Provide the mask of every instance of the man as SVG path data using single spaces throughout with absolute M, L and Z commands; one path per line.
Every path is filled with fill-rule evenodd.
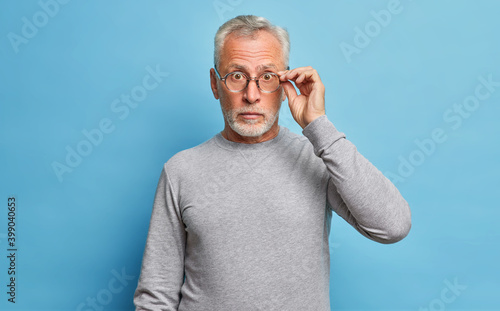
M 139 282 L 134 298 L 137 310 L 215 310 L 220 311 L 267 310 L 330 310 L 329 293 L 329 236 L 332 211 L 336 212 L 364 236 L 381 243 L 395 243 L 407 235 L 411 225 L 409 207 L 393 184 L 365 159 L 325 115 L 324 87 L 316 70 L 310 67 L 288 69 L 289 37 L 284 29 L 271 25 L 265 18 L 253 16 L 238 16 L 220 27 L 215 38 L 215 66 L 210 71 L 211 87 L 215 98 L 220 101 L 225 123 L 224 129 L 205 143 L 176 154 L 164 166 L 157 189 Z M 302 137 L 277 124 L 279 108 L 286 97 L 295 121 L 303 128 Z

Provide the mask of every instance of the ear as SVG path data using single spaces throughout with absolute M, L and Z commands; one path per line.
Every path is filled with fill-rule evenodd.
M 213 94 L 216 100 L 217 100 L 220 98 L 218 92 L 218 79 L 216 75 L 215 71 L 212 67 L 210 70 L 210 83 Z
M 282 93 L 282 100 L 281 98 L 282 102 L 287 98 L 286 95 L 286 94 L 283 87 L 282 87 L 281 91 Z

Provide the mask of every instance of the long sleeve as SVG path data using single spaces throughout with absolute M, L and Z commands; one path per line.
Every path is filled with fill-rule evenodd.
M 181 296 L 180 292 L 184 277 L 184 258 L 186 238 L 186 234 L 182 220 L 176 196 L 167 174 L 166 165 L 161 174 L 156 192 L 146 245 L 143 258 L 141 272 L 138 284 L 134 297 L 134 302 L 137 310 L 158 310 L 171 311 L 178 310 Z
M 321 158 L 325 164 L 330 176 L 328 183 L 327 201 L 333 210 L 366 237 L 381 243 L 394 243 L 404 238 L 409 232 L 411 225 L 411 214 L 408 204 L 394 185 L 381 172 L 359 153 L 354 145 L 346 139 L 344 134 L 338 131 L 325 115 L 318 118 L 304 128 L 303 133 L 313 145 L 315 155 Z

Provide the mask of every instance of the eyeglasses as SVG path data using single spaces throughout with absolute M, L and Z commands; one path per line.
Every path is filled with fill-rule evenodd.
M 268 72 L 262 74 L 258 77 L 248 77 L 245 73 L 237 71 L 228 73 L 222 78 L 216 67 L 213 67 L 217 73 L 220 80 L 224 82 L 229 91 L 234 92 L 239 92 L 245 90 L 251 80 L 255 80 L 258 88 L 265 93 L 272 93 L 278 90 L 280 86 L 280 80 L 278 75 L 274 73 Z

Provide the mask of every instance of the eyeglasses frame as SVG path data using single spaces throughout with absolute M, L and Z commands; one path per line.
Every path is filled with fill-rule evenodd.
M 254 80 L 255 81 L 258 88 L 261 92 L 268 93 L 273 93 L 280 89 L 281 83 L 279 76 L 275 73 L 271 72 L 267 72 L 267 74 L 271 74 L 278 77 L 279 84 L 278 86 L 275 90 L 271 91 L 266 91 L 260 88 L 259 82 L 259 78 L 266 73 L 261 74 L 259 77 L 248 77 L 245 73 L 241 72 L 247 79 L 245 80 L 247 80 L 246 84 L 244 88 L 238 91 L 231 90 L 227 85 L 227 80 L 226 80 L 229 75 L 234 73 L 236 72 L 230 72 L 228 73 L 222 78 L 215 65 L 214 64 L 214 68 L 220 80 L 223 81 L 227 89 L 231 92 L 236 93 L 241 92 L 247 88 L 250 82 L 250 81 Z M 289 70 L 289 67 L 287 67 L 287 70 Z

